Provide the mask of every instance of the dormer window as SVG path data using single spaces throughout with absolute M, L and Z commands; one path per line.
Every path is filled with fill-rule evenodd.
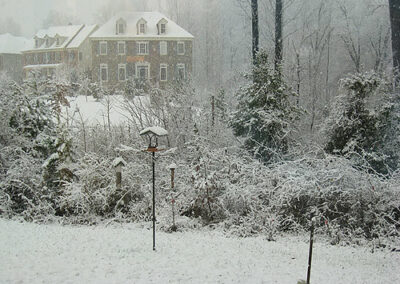
M 46 47 L 49 47 L 50 43 L 50 42 L 49 38 L 46 38 Z
M 37 38 L 35 38 L 35 47 L 38 48 L 39 46 L 39 39 Z
M 121 23 L 119 23 L 118 26 L 118 32 L 119 34 L 123 34 L 124 32 L 124 25 Z
M 160 20 L 157 24 L 158 34 L 161 35 L 166 34 L 166 30 L 167 26 L 166 26 L 168 22 L 167 20 L 163 18 L 163 19 Z
M 59 46 L 60 44 L 60 39 L 58 36 L 56 39 L 56 45 Z
M 116 25 L 116 32 L 117 36 L 119 34 L 125 34 L 126 30 L 126 21 L 122 18 L 121 18 L 117 20 Z
M 137 34 L 145 34 L 147 29 L 147 23 L 142 17 L 137 23 Z

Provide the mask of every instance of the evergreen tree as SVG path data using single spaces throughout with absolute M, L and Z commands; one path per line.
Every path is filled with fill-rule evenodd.
M 392 133 L 399 133 L 396 129 L 398 118 L 394 116 L 395 104 L 390 102 L 391 100 L 386 91 L 386 82 L 374 73 L 367 73 L 354 75 L 349 78 L 342 80 L 342 86 L 345 91 L 345 93 L 337 98 L 336 104 L 326 123 L 325 131 L 327 135 L 327 141 L 325 147 L 327 152 L 344 156 L 354 160 L 356 165 L 361 166 L 366 166 L 386 175 L 391 168 L 396 167 L 396 155 L 390 147 L 385 146 L 397 135 Z M 394 139 L 391 144 L 396 143 Z
M 286 153 L 288 149 L 289 135 L 291 123 L 299 116 L 300 110 L 291 103 L 290 97 L 295 95 L 287 86 L 282 79 L 279 73 L 272 68 L 268 62 L 268 55 L 266 51 L 262 50 L 257 55 L 257 61 L 252 73 L 247 77 L 252 77 L 253 83 L 240 89 L 238 106 L 231 122 L 235 135 L 244 138 L 244 145 L 247 150 L 252 153 L 255 157 L 267 162 L 279 157 L 282 154 Z

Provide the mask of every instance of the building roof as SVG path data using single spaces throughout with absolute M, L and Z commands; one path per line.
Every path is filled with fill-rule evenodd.
M 65 26 L 55 26 L 44 29 L 39 30 L 35 35 L 35 37 L 44 38 L 46 35 L 50 37 L 54 37 L 58 34 L 59 36 L 66 37 L 72 37 L 81 29 L 83 25 L 69 25 Z
M 24 49 L 23 51 L 44 50 L 48 50 L 64 48 L 78 48 L 88 36 L 94 32 L 98 27 L 97 25 L 88 25 L 88 26 L 83 24 L 79 25 L 56 26 L 45 29 L 41 29 L 35 34 L 34 39 L 39 38 L 39 39 L 54 38 L 58 37 L 62 38 L 62 42 L 58 46 L 55 40 L 50 46 L 46 46 L 45 41 L 39 47 L 35 47 L 33 42 L 29 47 Z
M 20 54 L 22 50 L 24 50 L 33 46 L 33 44 L 32 40 L 26 39 L 28 38 L 14 36 L 8 33 L 4 34 L 0 34 L 0 53 L 15 54 Z
M 61 45 L 57 46 L 55 41 L 51 46 L 46 47 L 44 41 L 43 44 L 39 47 L 35 48 L 36 50 L 41 49 L 65 48 L 84 26 L 85 25 L 70 25 L 66 26 L 58 26 L 50 27 L 46 29 L 42 29 L 37 32 L 34 37 L 35 38 L 39 38 L 44 39 L 47 35 L 47 37 L 54 38 L 56 35 L 61 37 L 66 40 L 64 40 Z
M 80 30 L 80 31 L 73 40 L 69 43 L 67 47 L 70 48 L 78 48 L 88 36 L 92 34 L 98 27 L 97 25 L 87 25 L 89 26 L 84 26 L 82 30 Z
M 125 37 L 134 38 L 173 38 L 192 39 L 195 37 L 171 20 L 162 14 L 158 12 L 121 12 L 114 16 L 89 37 L 93 39 L 98 38 L 127 38 Z M 120 18 L 124 19 L 127 25 L 126 28 L 126 32 L 123 34 L 116 34 L 116 23 Z M 137 35 L 137 24 L 140 19 L 144 19 L 147 23 L 147 29 L 145 34 Z M 159 35 L 158 32 L 157 25 L 161 19 L 165 19 L 168 23 L 167 24 L 166 34 Z

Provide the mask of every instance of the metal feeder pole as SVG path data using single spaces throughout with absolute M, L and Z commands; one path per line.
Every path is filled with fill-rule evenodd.
M 153 216 L 153 251 L 155 251 L 155 224 L 156 220 L 155 213 L 155 151 L 153 151 L 152 154 L 152 162 L 153 180 L 153 206 L 152 210 Z

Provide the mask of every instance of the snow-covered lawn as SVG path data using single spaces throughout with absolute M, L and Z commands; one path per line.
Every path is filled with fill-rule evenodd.
M 110 121 L 112 125 L 119 125 L 125 123 L 130 119 L 133 119 L 128 110 L 124 102 L 124 98 L 120 95 L 115 95 L 98 100 L 90 96 L 67 97 L 71 107 L 63 107 L 63 113 L 64 117 L 76 122 L 76 120 L 81 122 L 81 119 L 87 125 L 91 126 L 98 125 L 107 125 L 107 118 L 108 114 L 107 107 L 109 107 L 109 111 Z M 135 106 L 144 108 L 148 106 L 150 102 L 148 97 L 144 96 L 142 97 L 136 97 L 133 103 L 131 103 L 130 108 Z M 78 109 L 82 117 L 77 113 Z
M 197 231 L 172 234 L 157 232 L 157 252 L 152 251 L 152 231 L 133 224 L 85 227 L 81 226 L 41 225 L 0 219 L 0 283 L 7 283 L 296 283 L 300 279 L 305 279 L 308 254 L 308 245 L 305 237 L 291 237 L 281 238 L 274 242 L 268 242 L 263 237 L 242 239 L 225 237 L 217 232 Z M 322 244 L 317 238 L 314 248 L 312 278 L 312 283 L 400 283 L 400 253 L 381 251 L 371 253 L 369 248 L 359 247 L 339 247 Z

